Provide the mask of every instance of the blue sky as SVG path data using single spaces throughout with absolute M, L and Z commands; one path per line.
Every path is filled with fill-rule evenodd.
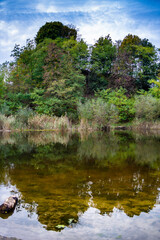
M 78 1 L 74 0 L 62 0 L 58 1 L 52 0 L 0 0 L 0 63 L 10 59 L 10 54 L 15 44 L 19 44 L 24 47 L 27 38 L 33 39 L 41 26 L 50 21 L 60 21 L 64 24 L 73 24 L 79 29 L 79 33 L 81 36 L 87 43 L 92 44 L 100 37 L 110 34 L 113 41 L 117 40 L 121 40 L 129 33 L 135 34 L 142 38 L 148 38 L 156 47 L 160 47 L 160 0 L 148 1 L 150 0 L 81 0 Z

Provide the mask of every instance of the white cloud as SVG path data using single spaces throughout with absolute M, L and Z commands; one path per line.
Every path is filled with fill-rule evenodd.
M 4 21 L 0 21 L 0 30 L 1 34 L 0 41 L 0 63 L 9 60 L 11 52 L 16 44 L 21 44 L 19 45 L 24 46 L 26 42 L 26 39 L 31 38 L 31 39 L 34 38 L 35 33 L 37 30 L 37 26 L 36 24 L 28 27 L 24 27 L 23 23 L 17 22 L 19 21 L 14 21 L 10 23 L 8 23 Z
M 159 26 L 158 25 L 160 22 L 150 21 L 149 25 L 146 19 L 145 21 L 145 18 L 143 22 L 133 18 L 128 14 L 125 7 L 124 6 L 120 6 L 116 8 L 110 6 L 110 8 L 106 8 L 102 10 L 100 10 L 96 12 L 92 12 L 85 18 L 79 21 L 78 26 L 80 30 L 80 33 L 85 40 L 89 43 L 93 44 L 99 37 L 103 36 L 103 37 L 109 34 L 114 42 L 117 40 L 123 40 L 124 37 L 130 33 L 133 34 L 137 35 L 142 38 L 146 38 L 148 39 L 154 44 L 158 47 L 160 47 L 159 37 L 160 35 L 160 29 L 155 26 L 155 25 Z
M 57 8 L 55 6 L 51 5 L 49 6 L 42 3 L 40 3 L 36 6 L 36 10 L 41 13 L 45 13 L 43 12 L 48 13 L 54 13 L 58 12 Z
M 90 44 L 93 44 L 99 37 L 108 35 L 109 33 L 111 36 L 113 41 L 121 39 L 122 40 L 128 33 L 135 34 L 142 38 L 147 38 L 154 44 L 158 47 L 160 47 L 159 39 L 160 35 L 159 22 L 151 21 L 148 23 L 146 19 L 139 21 L 139 19 L 135 19 L 129 12 L 128 6 L 124 4 L 111 1 L 102 1 L 98 2 L 96 1 L 90 0 L 81 6 L 77 3 L 75 6 L 57 5 L 56 2 L 48 2 L 47 4 L 43 1 L 36 4 L 36 16 L 33 14 L 30 19 L 26 20 L 20 19 L 16 21 L 12 21 L 8 22 L 4 21 L 0 21 L 0 62 L 8 61 L 12 49 L 13 49 L 15 44 L 19 44 L 24 47 L 27 38 L 33 39 L 40 27 L 48 21 L 60 21 L 65 24 L 73 24 L 79 29 L 79 33 L 83 36 L 81 37 Z M 136 9 L 131 9 L 134 11 Z
M 84 3 L 85 4 L 80 5 L 79 6 L 77 1 L 76 5 L 70 6 L 66 4 L 65 6 L 65 4 L 62 6 L 58 5 L 57 2 L 53 2 L 53 0 L 51 3 L 44 1 L 46 2 L 42 2 L 42 1 L 35 6 L 35 8 L 37 11 L 38 12 L 49 13 L 66 12 L 80 12 L 87 13 L 94 12 L 107 9 L 112 9 L 113 11 L 116 9 L 120 9 L 122 8 L 122 4 L 117 3 L 119 2 L 107 1 L 99 1 L 99 2 L 91 0 L 89 0 Z

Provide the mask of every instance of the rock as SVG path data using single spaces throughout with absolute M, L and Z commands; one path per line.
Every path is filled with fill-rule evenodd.
M 5 200 L 5 202 L 1 205 L 0 206 L 0 212 L 3 213 L 7 213 L 13 210 L 15 207 L 18 201 L 18 198 L 15 196 L 10 196 L 9 198 Z

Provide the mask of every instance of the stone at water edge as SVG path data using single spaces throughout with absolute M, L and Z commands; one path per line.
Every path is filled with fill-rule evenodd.
M 15 196 L 10 196 L 10 197 L 6 199 L 4 203 L 1 205 L 0 206 L 0 212 L 3 213 L 7 213 L 14 209 L 18 201 L 18 198 Z

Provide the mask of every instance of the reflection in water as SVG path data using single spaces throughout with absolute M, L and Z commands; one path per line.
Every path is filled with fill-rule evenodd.
M 149 239 L 153 239 L 158 236 L 159 228 L 156 222 L 158 221 L 158 212 L 154 209 L 159 208 L 159 200 L 160 178 L 160 151 L 159 147 L 160 140 L 159 136 L 120 132 L 107 134 L 97 133 L 88 136 L 81 139 L 79 135 L 57 135 L 53 132 L 32 133 L 18 134 L 19 133 L 0 135 L 0 203 L 13 191 L 19 196 L 20 200 L 15 213 L 7 219 L 8 224 L 13 224 L 13 228 L 19 229 L 18 233 L 13 229 L 8 230 L 8 225 L 1 220 L 0 223 L 3 227 L 3 231 L 0 230 L 0 235 L 13 236 L 24 239 L 24 233 L 29 230 L 30 232 L 30 239 L 45 239 L 42 236 L 46 239 L 50 239 L 55 236 L 59 239 L 86 239 L 114 239 L 118 238 L 125 239 L 140 239 L 142 235 Z M 69 226 L 60 232 L 56 232 L 58 225 Z M 154 234 L 149 231 L 149 224 L 153 224 Z M 127 223 L 126 227 L 122 226 L 122 223 Z M 139 233 L 135 232 L 139 225 Z M 104 228 L 104 222 L 108 226 Z M 87 230 L 89 235 L 85 235 Z M 152 215 L 146 215 L 147 212 Z M 97 232 L 95 235 L 95 228 Z

